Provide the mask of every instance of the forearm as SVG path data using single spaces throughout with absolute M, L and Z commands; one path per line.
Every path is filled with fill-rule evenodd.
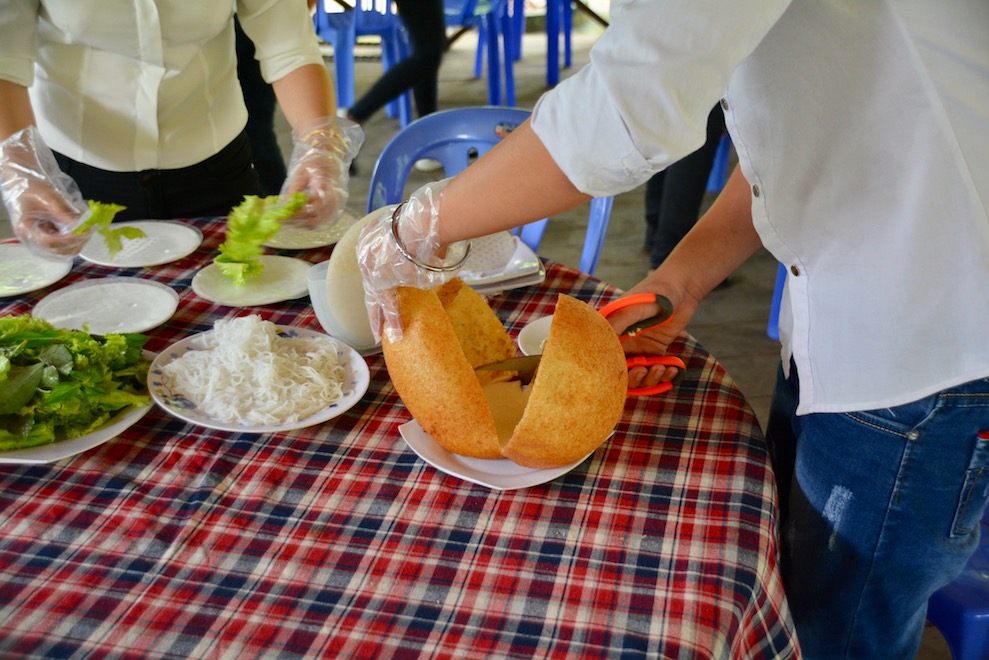
M 642 283 L 652 290 L 667 285 L 698 302 L 734 271 L 761 247 L 761 241 L 752 223 L 750 188 L 740 169 L 736 168 L 725 187 L 711 207 L 684 238 L 658 269 Z
M 489 152 L 451 180 L 443 193 L 439 232 L 440 243 L 446 244 L 511 228 L 565 211 L 588 201 L 590 197 L 577 190 L 564 174 L 526 121 Z
M 280 106 L 291 127 L 296 131 L 300 131 L 322 119 L 336 116 L 336 100 L 333 84 L 325 68 L 314 63 L 298 68 L 272 84 Z
M 30 125 L 35 124 L 35 119 L 27 89 L 21 85 L 5 80 L 0 80 L 0 142 Z

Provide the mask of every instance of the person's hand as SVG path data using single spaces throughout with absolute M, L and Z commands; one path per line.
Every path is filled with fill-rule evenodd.
M 659 293 L 668 298 L 673 304 L 674 311 L 672 319 L 664 325 L 646 330 L 633 337 L 621 340 L 626 355 L 666 355 L 671 344 L 684 332 L 700 302 L 670 284 L 650 277 L 629 290 L 626 295 L 641 293 Z M 650 367 L 634 367 L 629 370 L 629 387 L 650 387 L 662 382 L 670 381 L 677 376 L 678 368 L 654 365 Z M 633 324 L 657 314 L 660 310 L 658 305 L 632 305 L 616 311 L 607 317 L 616 332 L 620 333 Z
M 35 254 L 47 258 L 59 257 L 70 258 L 80 252 L 89 238 L 90 231 L 76 233 L 75 229 L 81 224 L 88 207 L 75 182 L 60 170 L 51 151 L 45 144 L 35 126 L 28 126 L 0 143 L 0 190 L 16 237 Z
M 438 286 L 452 279 L 467 256 L 469 244 L 465 242 L 453 243 L 442 250 L 438 237 L 438 230 L 442 193 L 449 178 L 423 186 L 399 207 L 391 206 L 380 209 L 362 230 L 357 249 L 357 255 L 364 284 L 365 298 L 371 328 L 377 341 L 384 334 L 392 343 L 402 339 L 402 328 L 395 297 L 395 287 L 404 286 L 426 289 Z
M 307 204 L 283 223 L 287 226 L 314 229 L 332 226 L 344 211 L 349 195 L 349 168 L 364 140 L 363 131 L 358 124 L 342 118 L 328 117 L 293 133 L 293 149 L 288 166 L 288 174 L 280 194 L 285 198 L 301 191 L 307 195 Z

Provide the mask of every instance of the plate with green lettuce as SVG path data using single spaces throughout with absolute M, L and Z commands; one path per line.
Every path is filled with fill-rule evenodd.
M 146 388 L 147 373 L 154 354 L 142 349 L 148 337 L 137 334 L 93 335 L 86 331 L 57 328 L 43 320 L 25 316 L 0 317 L 0 464 L 34 464 L 51 462 L 70 457 L 111 440 L 143 417 L 153 404 Z
M 160 220 L 140 220 L 136 221 L 115 223 L 113 230 L 127 233 L 123 236 L 129 239 L 110 244 L 102 234 L 95 234 L 81 251 L 80 256 L 85 260 L 98 265 L 122 268 L 140 268 L 156 266 L 179 260 L 195 251 L 201 245 L 203 238 L 202 232 L 196 227 L 184 222 Z
M 302 260 L 283 256 L 264 254 L 264 244 L 281 231 L 283 221 L 289 218 L 306 203 L 305 193 L 298 193 L 285 200 L 277 196 L 263 197 L 249 196 L 229 213 L 224 241 L 219 247 L 219 254 L 212 263 L 200 270 L 192 280 L 193 291 L 201 297 L 218 304 L 237 307 L 263 305 L 302 297 L 308 294 L 307 274 L 311 264 Z

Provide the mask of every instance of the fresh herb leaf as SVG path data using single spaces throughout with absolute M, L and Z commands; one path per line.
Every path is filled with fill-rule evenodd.
M 220 255 L 215 258 L 214 262 L 223 274 L 237 285 L 243 285 L 246 280 L 259 274 L 263 269 L 263 264 L 257 259 L 263 252 L 262 245 L 277 234 L 281 228 L 282 222 L 290 217 L 306 203 L 305 193 L 297 192 L 283 204 L 278 204 L 281 200 L 277 195 L 264 198 L 253 196 L 246 196 L 243 202 L 233 209 L 228 216 L 225 240 L 219 247 Z
M 89 217 L 73 231 L 78 234 L 85 233 L 86 229 L 94 228 L 104 238 L 109 256 L 113 258 L 123 247 L 122 239 L 133 239 L 146 237 L 146 233 L 138 227 L 123 227 L 111 228 L 111 223 L 116 214 L 127 208 L 116 204 L 107 204 L 90 200 L 88 201 L 90 212 Z
M 72 438 L 92 432 L 123 407 L 147 404 L 146 382 L 149 362 L 140 351 L 148 337 L 136 334 L 111 334 L 101 337 L 77 330 L 58 329 L 46 321 L 26 316 L 0 317 L 0 451 L 49 443 L 59 438 Z

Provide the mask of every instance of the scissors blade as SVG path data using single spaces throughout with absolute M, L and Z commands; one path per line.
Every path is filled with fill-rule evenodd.
M 525 384 L 529 383 L 532 379 L 541 359 L 542 355 L 533 355 L 506 359 L 482 365 L 475 367 L 475 371 L 517 371 L 519 375 L 519 379 Z

